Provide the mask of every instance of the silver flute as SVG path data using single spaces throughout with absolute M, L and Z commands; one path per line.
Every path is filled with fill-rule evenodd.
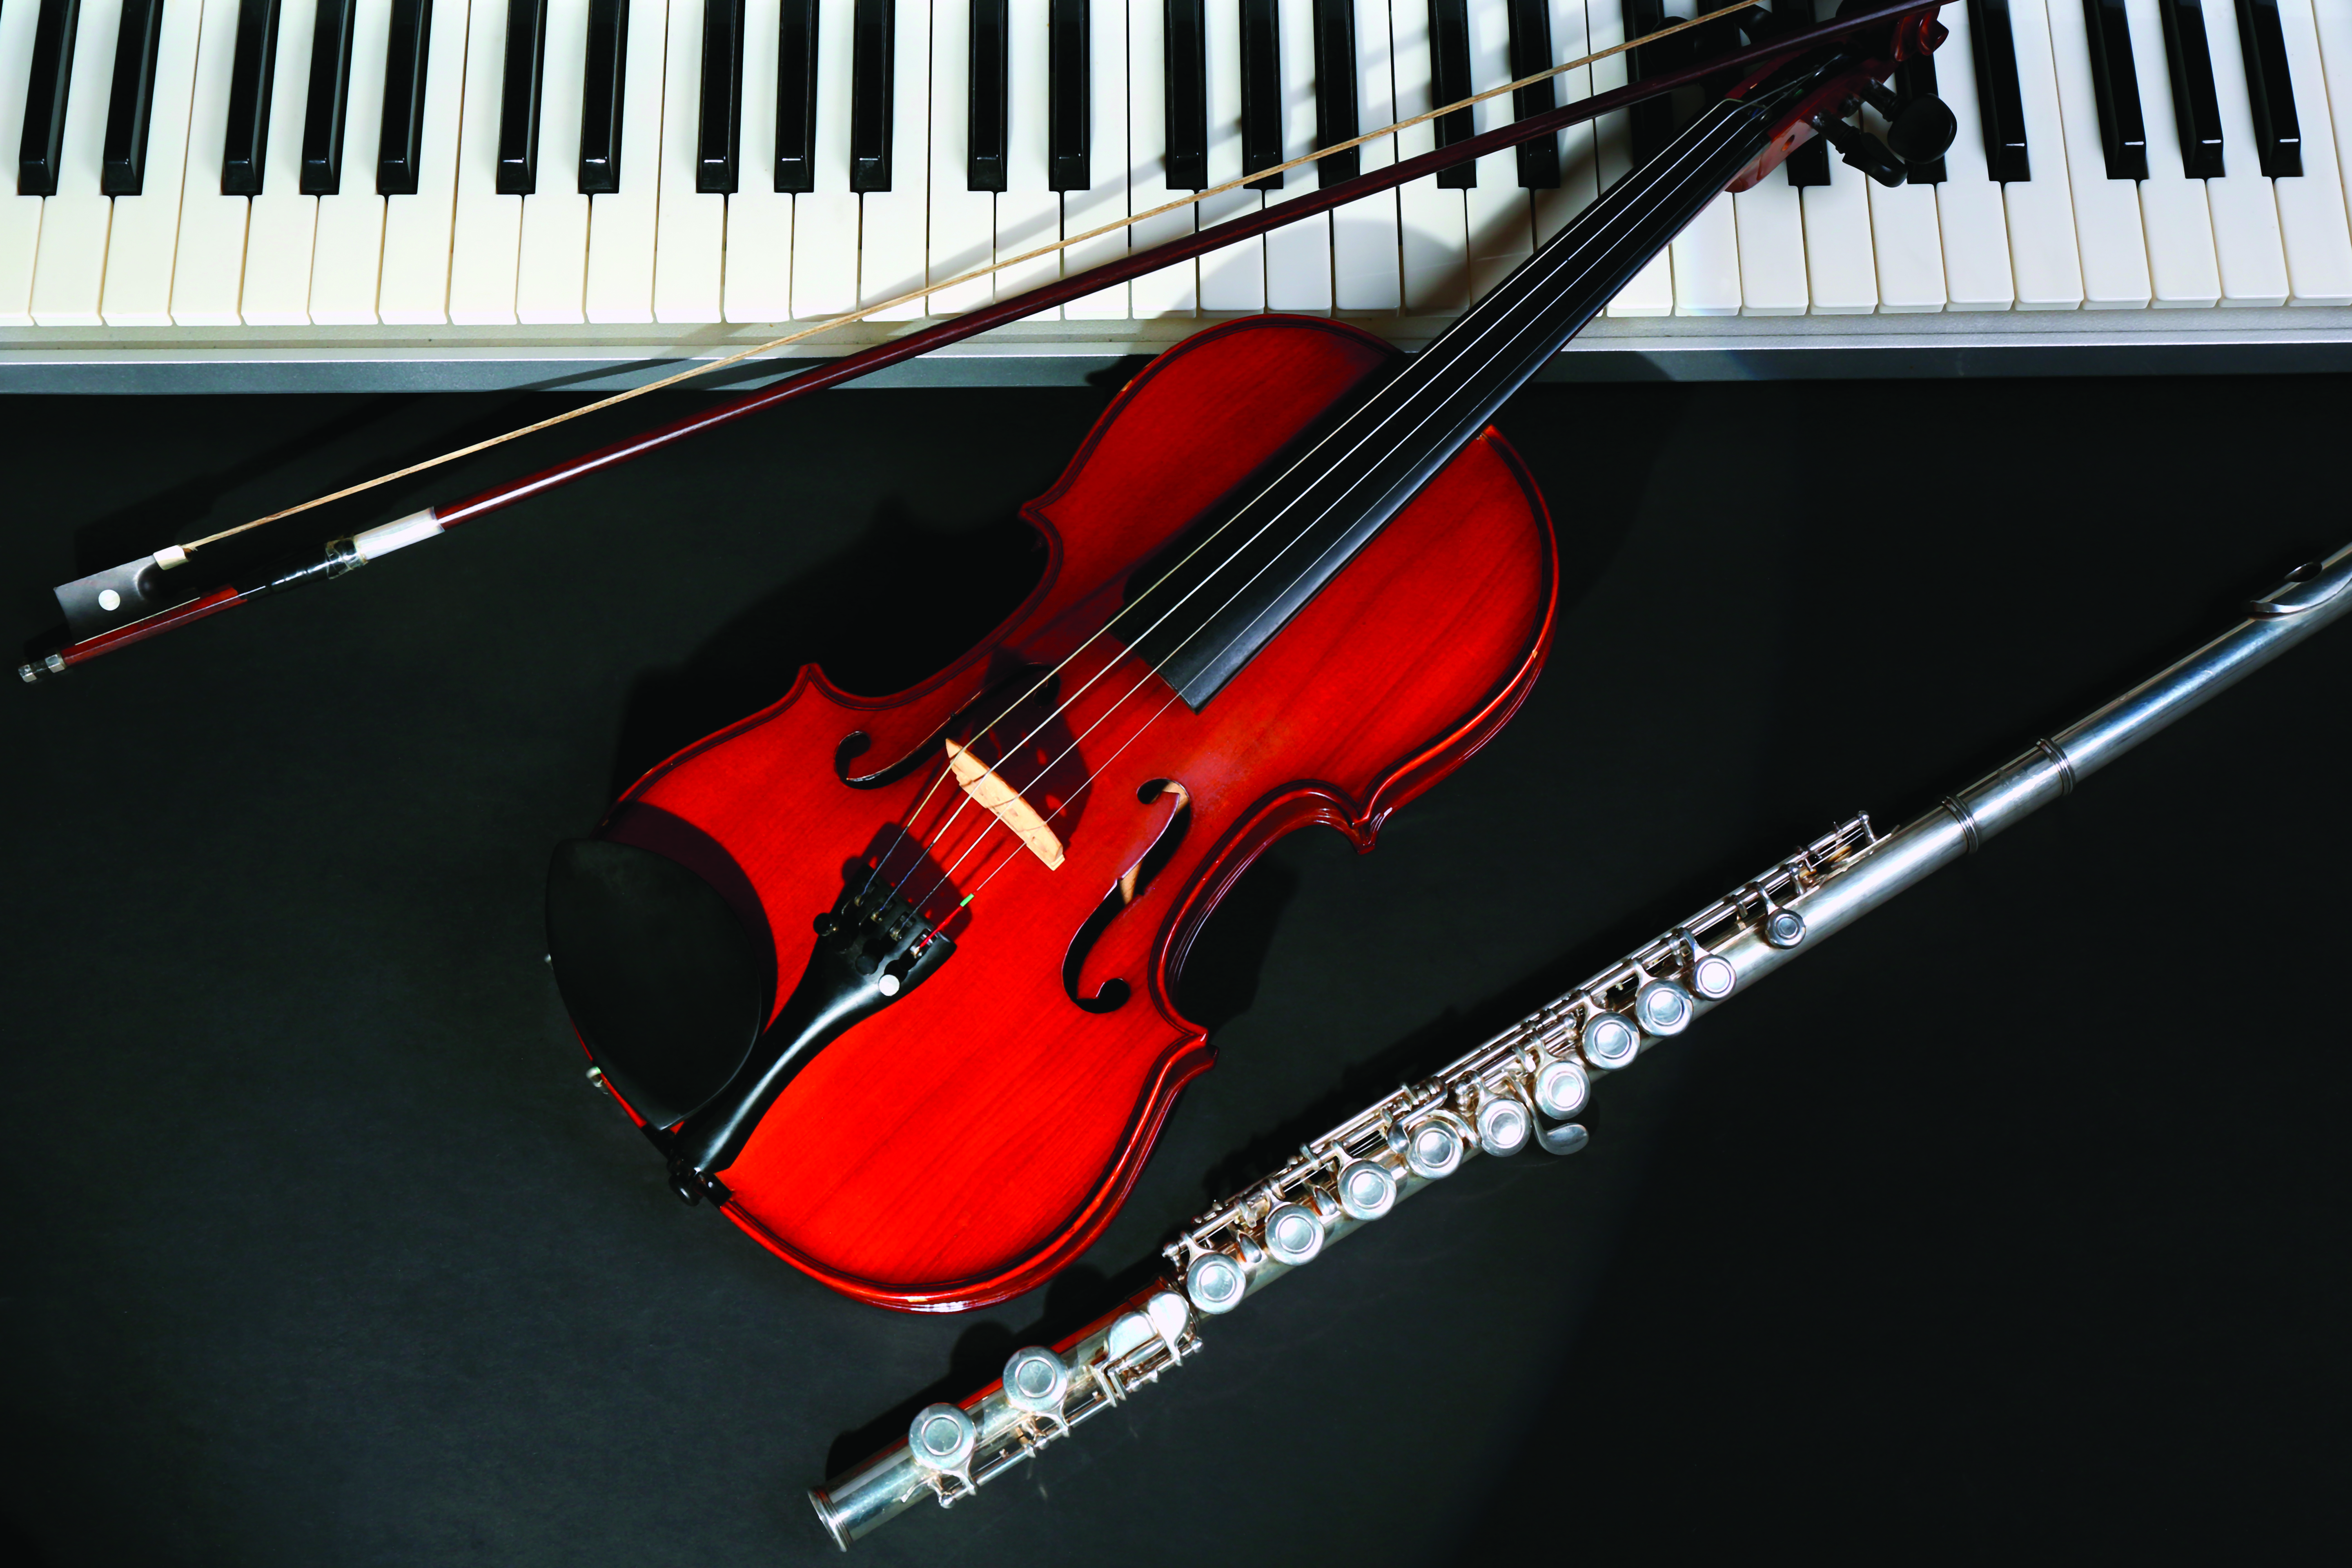
M 2075 785 L 2143 740 L 2352 609 L 2352 544 L 2252 601 L 2241 624 L 1888 835 L 1857 815 L 1423 1080 L 1399 1089 L 1311 1142 L 1278 1171 L 1198 1218 L 1164 1249 L 1168 1268 L 1149 1287 L 1057 1345 L 1016 1351 L 998 1381 L 955 1404 L 934 1404 L 915 1415 L 906 1439 L 809 1493 L 819 1519 L 843 1550 L 927 1495 L 949 1507 L 1198 1353 L 1204 1325 L 1479 1154 L 1513 1155 L 1532 1145 L 1563 1155 L 1587 1142 L 1577 1121 L 1597 1076 L 1631 1067 L 1648 1047 L 1682 1033 L 1695 1019 Z

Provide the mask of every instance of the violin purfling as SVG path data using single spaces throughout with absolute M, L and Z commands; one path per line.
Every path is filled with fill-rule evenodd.
M 679 1197 L 712 1205 L 772 1252 L 844 1293 L 903 1310 L 954 1310 L 1003 1300 L 1045 1281 L 1097 1237 L 1129 1191 L 1180 1088 L 1213 1059 L 1203 1031 L 1173 1004 L 1184 959 L 1207 916 L 1253 859 L 1286 833 L 1322 824 L 1369 850 L 1388 816 L 1468 759 L 1522 703 L 1549 651 L 1558 586 L 1552 519 L 1491 420 L 1497 408 L 1721 191 L 1752 183 L 1812 134 L 1855 142 L 1839 117 L 1942 35 L 1928 9 L 1751 76 L 1547 242 L 1427 348 L 1408 360 L 1339 322 L 1267 317 L 1212 327 L 1153 362 L 1111 405 L 1055 488 L 1024 510 L 1046 542 L 1042 582 L 999 631 L 928 681 L 887 699 L 850 695 L 809 668 L 778 703 L 668 759 L 627 791 L 593 834 L 559 847 L 547 881 L 548 937 L 558 988 L 598 1077 L 656 1148 Z M 1898 182 L 1904 165 L 1865 138 L 1848 156 Z

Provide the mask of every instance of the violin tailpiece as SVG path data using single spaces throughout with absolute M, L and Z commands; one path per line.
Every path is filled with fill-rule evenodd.
M 950 764 L 963 792 L 1009 827 L 1048 868 L 1058 868 L 1066 857 L 1063 844 L 1031 805 L 1015 790 L 969 751 L 950 739 L 945 742 Z

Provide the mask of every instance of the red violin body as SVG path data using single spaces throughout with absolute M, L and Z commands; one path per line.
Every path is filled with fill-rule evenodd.
M 1262 318 L 1203 332 L 1153 362 L 1107 411 L 1053 490 L 1024 509 L 1049 550 L 1043 581 L 996 634 L 926 683 L 887 700 L 854 698 L 806 668 L 782 700 L 656 766 L 616 804 L 600 835 L 684 865 L 712 884 L 773 950 L 775 1008 L 811 961 L 813 921 L 878 862 L 952 942 L 952 955 L 916 988 L 824 1046 L 771 1104 L 722 1179 L 729 1217 L 779 1256 L 836 1289 L 890 1308 L 950 1311 L 1000 1300 L 1041 1283 L 1097 1237 L 1129 1190 L 1180 1087 L 1212 1063 L 1213 1049 L 1171 1003 L 1177 974 L 1202 923 L 1255 857 L 1289 830 L 1322 823 L 1368 849 L 1385 816 L 1450 772 L 1493 735 L 1526 696 L 1548 650 L 1555 607 L 1556 550 L 1543 503 L 1516 457 L 1491 429 L 1472 441 L 1198 712 L 1122 644 L 1115 619 L 1133 576 L 1387 363 L 1392 349 L 1325 320 Z M 1051 827 L 1064 857 L 1055 866 L 945 776 L 943 738 L 971 744 Z M 1001 725 L 986 726 L 1044 670 L 1058 673 Z

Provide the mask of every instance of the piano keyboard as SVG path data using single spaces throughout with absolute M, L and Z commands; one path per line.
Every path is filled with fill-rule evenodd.
M 21 132 L 14 195 L 0 195 L 0 388 L 221 390 L 625 384 L 916 289 L 1694 15 L 1692 0 L 0 0 L 0 128 Z M 2001 368 L 2082 345 L 2138 356 L 2281 349 L 2330 364 L 2352 335 L 2352 245 L 2342 175 L 2352 141 L 2352 0 L 1953 0 L 1941 13 L 1952 39 L 1895 85 L 1945 97 L 1961 128 L 1942 164 L 1890 191 L 1813 146 L 1753 189 L 1716 201 L 1562 360 L 1643 359 L 1670 374 Z M 912 379 L 1028 381 L 1174 342 L 1206 318 L 1264 310 L 1337 314 L 1412 347 L 1671 135 L 1694 105 L 1658 100 L 1117 287 L 954 350 Z M 1213 200 L 1197 220 L 1208 224 L 1739 40 L 1730 18 L 1666 41 Z M 1125 248 L 1116 235 L 890 312 L 950 314 Z M 1769 0 L 1743 23 L 1749 37 L 1832 14 L 1836 0 Z M 831 355 L 904 327 L 868 321 L 801 347 Z M 1181 212 L 1141 226 L 1139 245 L 1192 229 Z

